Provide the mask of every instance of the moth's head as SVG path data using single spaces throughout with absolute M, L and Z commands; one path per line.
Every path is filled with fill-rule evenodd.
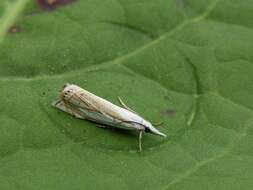
M 151 133 L 157 135 L 164 137 L 166 137 L 166 135 L 165 134 L 161 132 L 157 129 L 149 122 L 146 121 L 145 124 L 145 132 Z
M 77 89 L 77 86 L 72 84 L 66 83 L 63 87 L 62 91 L 61 92 L 61 98 L 64 100 L 69 100 L 75 93 Z

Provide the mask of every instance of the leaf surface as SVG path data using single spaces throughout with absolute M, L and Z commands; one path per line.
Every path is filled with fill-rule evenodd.
M 52 190 L 97 189 L 147 189 L 172 190 L 196 189 L 219 190 L 229 189 L 234 190 L 251 189 L 253 185 L 253 132 L 252 128 L 253 120 L 253 64 L 253 5 L 251 0 L 240 1 L 228 0 L 198 0 L 194 1 L 178 0 L 88 0 L 70 1 L 64 0 L 48 6 L 33 1 L 28 2 L 21 16 L 13 23 L 23 5 L 13 11 L 19 1 L 9 1 L 8 7 L 4 3 L 0 3 L 0 32 L 10 27 L 0 44 L 0 90 L 1 94 L 0 121 L 0 189 Z M 131 108 L 153 123 L 163 121 L 164 126 L 158 128 L 170 137 L 166 139 L 146 134 L 143 140 L 143 153 L 138 153 L 138 135 L 127 131 L 102 129 L 87 121 L 80 120 L 51 107 L 51 103 L 63 85 L 68 82 L 76 84 L 116 104 L 118 95 Z M 11 19 L 7 8 L 15 13 Z

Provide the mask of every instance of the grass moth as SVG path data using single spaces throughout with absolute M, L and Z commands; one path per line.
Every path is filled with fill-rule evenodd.
M 95 95 L 88 91 L 83 89 L 76 85 L 72 84 L 65 84 L 58 98 L 54 101 L 52 105 L 58 108 L 63 111 L 68 113 L 78 118 L 83 119 L 89 120 L 104 126 L 110 126 L 123 129 L 130 130 L 134 130 L 139 132 L 139 150 L 142 151 L 142 134 L 145 132 L 164 137 L 167 136 L 154 127 L 151 123 L 140 116 L 135 112 L 125 105 L 123 101 L 119 98 L 122 107 L 116 105 L 102 98 Z

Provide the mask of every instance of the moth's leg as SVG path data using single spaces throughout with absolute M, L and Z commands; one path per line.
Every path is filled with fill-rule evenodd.
M 141 129 L 139 132 L 139 151 L 142 152 L 142 137 L 143 131 Z
M 105 129 L 107 128 L 111 128 L 112 127 L 100 124 L 96 124 L 97 127 Z
M 134 111 L 125 104 L 120 97 L 118 97 L 119 103 L 126 109 L 134 113 L 137 113 Z

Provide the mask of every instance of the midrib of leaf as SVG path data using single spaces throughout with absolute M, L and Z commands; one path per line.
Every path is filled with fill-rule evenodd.
M 2 42 L 6 33 L 11 26 L 15 21 L 15 20 L 20 13 L 21 13 L 25 6 L 25 4 L 30 0 L 17 0 L 13 2 L 6 2 L 5 6 L 6 6 L 4 14 L 0 20 L 0 43 Z

